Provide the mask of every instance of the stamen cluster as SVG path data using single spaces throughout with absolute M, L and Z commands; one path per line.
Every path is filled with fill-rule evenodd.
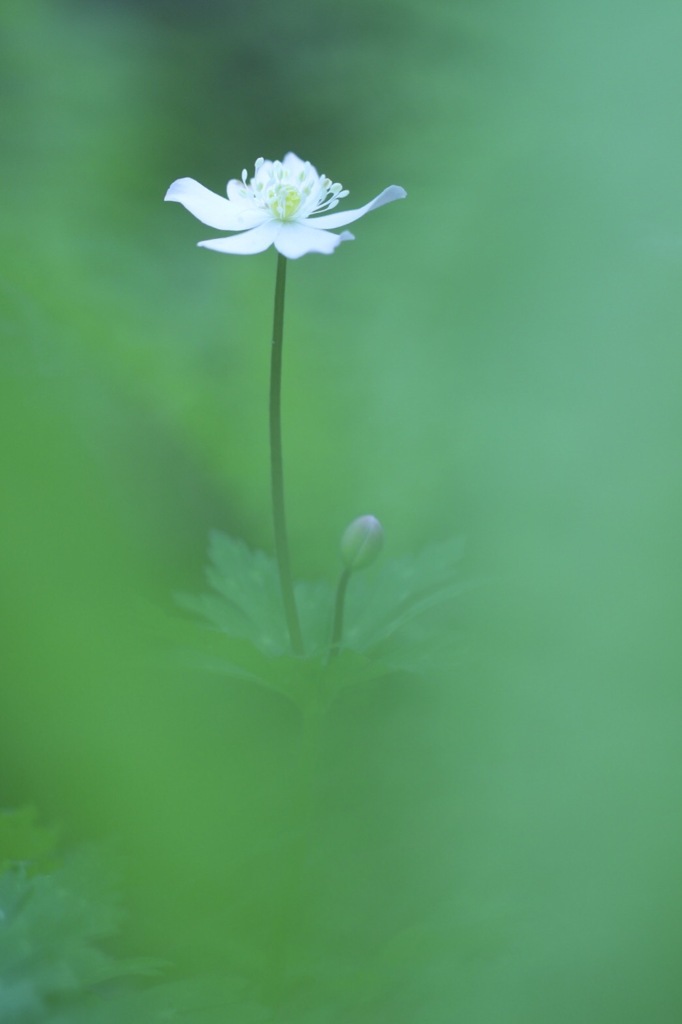
M 244 169 L 241 176 L 242 185 L 236 192 L 240 199 L 268 211 L 276 220 L 287 221 L 304 218 L 314 214 L 333 209 L 339 201 L 350 194 L 340 183 L 334 183 L 327 177 L 319 174 L 308 161 L 298 170 L 287 167 L 280 161 L 271 161 L 260 158 L 256 161 L 254 176 L 248 181 L 248 171 Z

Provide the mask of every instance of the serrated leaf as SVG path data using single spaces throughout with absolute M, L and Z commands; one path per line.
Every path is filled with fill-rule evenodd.
M 394 670 L 421 671 L 445 655 L 456 639 L 454 615 L 455 605 L 464 588 L 458 574 L 463 548 L 462 542 L 456 539 L 428 546 L 415 556 L 407 556 L 380 564 L 367 574 L 358 574 L 352 578 L 348 591 L 345 642 L 348 647 L 364 652 L 367 656 L 378 659 Z
M 306 658 L 292 657 L 282 607 L 277 568 L 274 560 L 261 551 L 251 552 L 243 542 L 216 531 L 210 535 L 210 564 L 206 574 L 213 593 L 178 596 L 180 605 L 211 624 L 216 632 L 195 633 L 187 652 L 194 650 L 193 662 L 207 669 L 254 680 L 303 707 L 321 687 L 330 699 L 343 688 L 394 670 L 419 671 L 449 651 L 455 635 L 452 620 L 454 603 L 463 589 L 456 576 L 462 550 L 461 541 L 448 541 L 425 548 L 419 555 L 388 561 L 370 571 L 355 573 L 349 582 L 341 658 L 328 661 L 334 589 L 325 581 L 300 581 L 294 586 L 306 651 Z
M 99 943 L 118 932 L 121 916 L 120 904 L 103 858 L 90 851 L 80 851 L 49 872 L 31 875 L 21 866 L 9 869 L 0 874 L 0 993 L 0 1021 L 20 1022 L 39 1019 L 52 1000 L 76 998 L 93 987 L 115 978 L 158 973 L 160 961 L 115 958 Z
M 214 593 L 198 595 L 179 594 L 177 600 L 182 607 L 199 615 L 230 636 L 247 640 L 264 653 L 273 657 L 290 653 L 289 637 L 283 613 L 278 573 L 275 561 L 263 552 L 250 550 L 243 542 L 214 530 L 210 536 L 209 553 L 210 563 L 205 576 Z M 332 588 L 324 582 L 295 584 L 295 592 L 306 650 L 313 656 L 325 650 L 330 638 Z

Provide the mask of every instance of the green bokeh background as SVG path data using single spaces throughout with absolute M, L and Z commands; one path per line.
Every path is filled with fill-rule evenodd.
M 166 667 L 153 636 L 156 617 L 172 611 L 172 592 L 200 588 L 208 530 L 216 526 L 270 550 L 266 404 L 274 254 L 225 258 L 193 246 L 212 232 L 162 196 L 173 178 L 191 175 L 217 191 L 261 155 L 274 158 L 292 149 L 349 189 L 358 206 L 392 182 L 406 187 L 409 199 L 368 216 L 332 258 L 312 256 L 290 265 L 285 351 L 285 434 L 292 552 L 299 575 L 334 577 L 339 533 L 353 516 L 372 511 L 385 523 L 387 558 L 457 534 L 467 539 L 461 658 L 434 678 L 386 680 L 348 698 L 328 726 L 321 769 L 323 799 L 311 861 L 307 912 L 317 952 L 311 992 L 330 979 L 323 1020 L 488 1024 L 677 1021 L 682 1015 L 677 949 L 682 948 L 680 854 L 680 503 L 682 256 L 681 9 L 671 0 L 521 1 L 297 0 L 275 4 L 5 0 L 0 15 L 2 157 L 0 541 L 3 643 L 0 804 L 34 802 L 71 837 L 115 837 L 129 861 L 129 947 L 171 960 L 180 971 L 256 969 L 278 883 L 270 854 L 287 827 L 297 735 L 292 715 L 266 694 Z

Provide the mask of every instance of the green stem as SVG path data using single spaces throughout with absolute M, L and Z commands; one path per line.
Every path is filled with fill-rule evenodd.
M 337 585 L 333 625 L 328 660 L 330 662 L 338 655 L 343 634 L 343 624 L 345 600 L 346 592 L 352 569 L 346 566 L 341 574 Z
M 305 653 L 292 583 L 285 511 L 281 424 L 281 386 L 284 308 L 287 259 L 278 253 L 274 308 L 273 338 L 272 342 L 269 409 L 270 415 L 271 488 L 275 545 L 284 610 L 293 654 L 300 655 Z

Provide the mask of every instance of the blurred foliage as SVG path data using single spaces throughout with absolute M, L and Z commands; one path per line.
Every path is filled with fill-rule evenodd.
M 49 864 L 49 859 L 56 842 L 56 830 L 37 825 L 35 808 L 27 807 L 18 811 L 10 812 L 0 812 L 0 873 L 17 864 L 21 864 L 25 868 L 29 866 L 37 870 Z
M 461 541 L 428 546 L 417 555 L 388 561 L 368 573 L 354 573 L 344 617 L 343 650 L 358 652 L 375 661 L 374 673 L 423 670 L 449 661 L 448 655 L 457 639 L 451 627 L 456 599 L 461 596 L 462 584 L 457 579 L 457 569 L 462 553 Z M 280 585 L 275 561 L 261 552 L 251 552 L 242 542 L 216 532 L 211 536 L 211 562 L 206 575 L 214 594 L 179 595 L 179 604 L 209 621 L 224 637 L 248 641 L 250 649 L 262 652 L 262 663 L 289 653 L 290 643 L 281 605 Z M 334 588 L 325 582 L 298 581 L 296 595 L 307 658 L 312 659 L 318 672 L 329 657 Z M 229 651 L 234 649 L 234 643 L 225 645 L 225 663 L 229 673 Z M 293 657 L 292 664 L 302 670 L 301 660 Z M 272 672 L 277 673 L 276 662 L 271 660 Z
M 9 1024 L 29 1024 L 62 1018 L 62 1009 L 66 1006 L 66 1020 L 85 1001 L 90 1010 L 97 1008 L 96 990 L 115 979 L 157 973 L 160 965 L 150 960 L 117 960 L 102 948 L 102 942 L 118 932 L 121 919 L 121 910 L 113 886 L 112 870 L 100 854 L 85 850 L 77 851 L 64 860 L 54 853 L 55 832 L 35 825 L 33 810 L 0 813 L 0 853 L 6 857 L 0 866 L 0 1020 Z M 49 850 L 52 864 L 44 859 Z
M 128 889 L 132 917 L 121 958 L 159 954 L 178 969 L 175 1011 L 189 1021 L 264 1014 L 261 986 L 271 967 L 273 934 L 297 904 L 288 968 L 280 971 L 281 1020 L 506 1024 L 675 1021 L 682 1005 L 675 950 L 680 946 L 679 691 L 682 193 L 678 107 L 682 12 L 671 0 L 504 4 L 499 0 L 357 0 L 269 4 L 6 0 L 0 9 L 0 107 L 4 195 L 0 263 L 0 431 L 3 672 L 0 749 L 2 805 L 36 804 L 74 840 L 113 834 L 132 861 Z M 455 632 L 455 656 L 418 674 L 391 673 L 342 690 L 318 737 L 314 794 L 301 795 L 302 722 L 292 707 L 262 688 L 167 658 L 196 626 L 183 621 L 168 642 L 173 592 L 199 592 L 208 531 L 223 530 L 254 550 L 269 551 L 266 394 L 274 259 L 230 259 L 194 248 L 206 229 L 161 198 L 172 179 L 189 174 L 217 190 L 260 155 L 278 157 L 290 148 L 345 185 L 358 205 L 392 182 L 406 187 L 409 201 L 371 215 L 332 259 L 309 257 L 291 266 L 286 316 L 284 422 L 290 533 L 297 576 L 333 587 L 340 531 L 357 514 L 376 514 L 387 529 L 386 566 L 456 537 L 466 538 L 462 593 L 437 628 L 446 647 Z M 125 1019 L 147 1021 L 170 1008 L 139 992 Z M 303 838 L 307 844 L 304 880 L 293 881 Z

